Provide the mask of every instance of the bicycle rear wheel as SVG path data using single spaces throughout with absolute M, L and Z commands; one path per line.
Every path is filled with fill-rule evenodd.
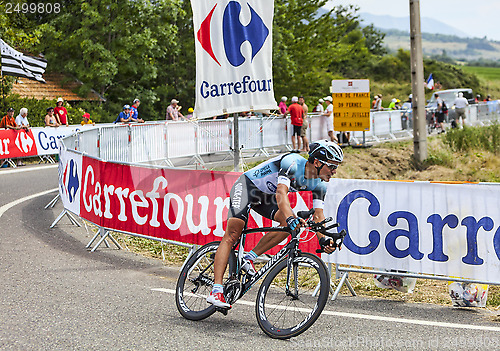
M 299 335 L 310 327 L 318 319 L 326 304 L 329 293 L 329 279 L 326 267 L 318 257 L 308 253 L 304 253 L 293 259 L 289 280 L 289 292 L 287 293 L 286 285 L 288 272 L 286 259 L 279 263 L 265 278 L 258 292 L 256 308 L 256 314 L 259 326 L 269 337 L 280 339 L 287 339 Z M 319 283 L 319 289 L 314 297 L 313 294 Z
M 206 300 L 212 289 L 214 282 L 214 269 L 213 264 L 216 252 L 219 246 L 220 242 L 213 242 L 203 246 L 195 252 L 185 265 L 182 270 L 178 279 L 176 289 L 176 306 L 181 315 L 187 319 L 192 320 L 200 320 L 208 317 L 213 314 L 216 310 L 215 306 L 207 303 Z M 231 254 L 229 260 L 228 267 L 225 272 L 224 283 L 236 267 L 234 254 Z

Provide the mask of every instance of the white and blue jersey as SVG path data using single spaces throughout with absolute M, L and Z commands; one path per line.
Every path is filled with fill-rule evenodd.
M 231 190 L 229 216 L 247 220 L 250 208 L 267 218 L 274 219 L 274 215 L 278 209 L 275 196 L 278 184 L 283 184 L 287 186 L 289 192 L 306 191 L 311 191 L 313 196 L 313 208 L 323 208 L 327 186 L 325 182 L 318 178 L 313 178 L 309 179 L 305 178 L 305 171 L 307 160 L 298 154 L 294 153 L 275 157 L 247 171 L 240 177 Z

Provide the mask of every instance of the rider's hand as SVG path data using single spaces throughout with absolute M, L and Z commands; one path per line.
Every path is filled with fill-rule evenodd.
M 288 228 L 290 228 L 292 232 L 298 232 L 303 224 L 304 220 L 301 221 L 300 219 L 292 216 L 291 216 L 287 218 L 286 221 Z
M 336 249 L 336 247 L 333 239 L 327 236 L 324 236 L 319 239 L 319 244 L 321 248 L 325 253 L 329 254 L 335 251 Z

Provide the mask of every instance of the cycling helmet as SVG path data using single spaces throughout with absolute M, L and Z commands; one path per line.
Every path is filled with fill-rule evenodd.
M 311 163 L 316 159 L 326 162 L 337 162 L 341 163 L 343 160 L 343 152 L 339 145 L 333 142 L 325 140 L 321 140 L 313 142 L 309 145 L 310 152 L 309 150 L 309 159 Z

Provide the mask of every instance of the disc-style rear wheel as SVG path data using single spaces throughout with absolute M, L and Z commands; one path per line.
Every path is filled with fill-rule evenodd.
M 256 308 L 256 314 L 259 326 L 269 336 L 273 338 L 286 339 L 299 335 L 306 330 L 317 320 L 324 308 L 329 294 L 329 279 L 326 267 L 318 257 L 308 253 L 302 253 L 301 256 L 294 258 L 290 275 L 287 280 L 287 260 L 283 261 L 270 272 L 264 280 L 258 292 Z
M 194 253 L 183 268 L 178 279 L 176 289 L 176 302 L 177 308 L 183 317 L 190 320 L 200 320 L 208 317 L 213 314 L 216 310 L 214 306 L 206 302 L 206 298 L 211 292 L 214 281 L 214 262 L 215 254 L 219 246 L 220 242 L 213 242 L 203 246 Z M 225 273 L 224 282 L 226 282 L 235 265 L 234 258 L 231 254 L 228 266 Z

